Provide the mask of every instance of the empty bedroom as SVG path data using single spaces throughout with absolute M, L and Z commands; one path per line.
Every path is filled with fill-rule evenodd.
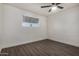
M 79 56 L 79 3 L 0 3 L 0 56 Z

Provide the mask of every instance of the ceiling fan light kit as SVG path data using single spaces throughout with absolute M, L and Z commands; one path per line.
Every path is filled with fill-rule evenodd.
M 48 12 L 55 11 L 58 9 L 63 9 L 65 7 L 59 6 L 61 3 L 51 3 L 51 5 L 43 6 L 40 7 L 42 8 L 46 8 L 51 7 Z
M 52 10 L 56 11 L 54 10 L 57 10 L 57 6 L 53 6 L 52 9 Z

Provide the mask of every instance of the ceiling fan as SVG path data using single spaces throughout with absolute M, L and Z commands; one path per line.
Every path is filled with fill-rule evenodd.
M 43 6 L 40 7 L 43 8 L 51 7 L 48 12 L 51 12 L 53 7 L 55 8 L 53 9 L 57 8 L 62 9 L 65 7 L 59 6 L 61 3 L 51 3 L 51 5 Z

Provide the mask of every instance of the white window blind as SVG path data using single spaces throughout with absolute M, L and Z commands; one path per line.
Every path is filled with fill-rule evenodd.
M 23 16 L 23 21 L 22 25 L 25 27 L 39 27 L 39 19 L 37 18 L 29 17 L 27 16 Z

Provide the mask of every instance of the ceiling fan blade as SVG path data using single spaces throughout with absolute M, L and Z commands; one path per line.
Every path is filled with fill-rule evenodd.
M 65 7 L 57 6 L 58 8 L 63 9 Z
M 50 5 L 46 6 L 41 6 L 41 8 L 45 8 L 50 7 L 52 6 Z
M 50 8 L 48 12 L 51 12 L 51 10 Z
M 56 5 L 62 4 L 60 3 L 56 3 Z

